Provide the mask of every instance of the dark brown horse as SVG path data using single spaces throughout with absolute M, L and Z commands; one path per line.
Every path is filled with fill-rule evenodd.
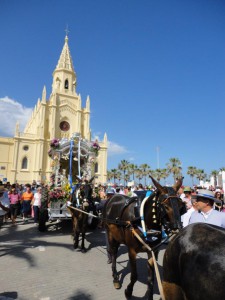
M 68 207 L 68 208 L 70 211 L 72 218 L 73 229 L 73 233 L 74 249 L 77 249 L 79 245 L 79 238 L 81 234 L 81 252 L 84 253 L 86 252 L 85 243 L 85 237 L 87 229 L 88 223 L 88 215 L 83 212 L 88 212 L 88 208 L 89 206 L 88 202 L 84 201 L 79 207 L 74 207 L 79 209 L 82 211 L 77 210 L 72 207 Z
M 225 299 L 225 229 L 217 226 L 203 223 L 196 223 L 187 226 L 183 229 L 172 239 L 167 248 L 164 256 L 163 267 L 163 274 L 164 276 L 163 287 L 166 300 L 220 300 Z
M 132 233 L 130 229 L 127 225 L 127 221 L 130 221 L 136 232 L 142 236 L 142 233 L 139 226 L 140 220 L 137 216 L 136 212 L 137 208 L 137 199 L 117 194 L 107 201 L 103 212 L 103 217 L 105 221 L 105 226 L 108 239 L 109 247 L 108 251 L 112 258 L 112 265 L 113 281 L 115 288 L 120 288 L 119 278 L 116 267 L 116 262 L 119 245 L 124 244 L 127 246 L 131 270 L 130 282 L 125 291 L 125 295 L 127 298 L 132 297 L 133 287 L 138 278 L 136 267 L 136 255 L 140 252 L 147 252 L 150 260 L 152 253 L 148 253 L 146 247 L 144 247 Z M 182 227 L 180 216 L 180 210 L 185 208 L 180 198 L 177 197 L 177 192 L 183 182 L 180 180 L 172 187 L 163 187 L 156 181 L 152 177 L 152 180 L 157 189 L 148 199 L 145 203 L 143 216 L 147 231 L 151 230 L 155 232 L 154 236 L 151 235 L 148 242 L 151 248 L 155 248 L 161 244 L 162 236 L 162 227 L 163 225 L 168 234 L 171 229 L 175 230 Z M 148 264 L 148 299 L 153 299 L 153 289 L 154 275 L 153 260 L 152 265 Z
M 81 234 L 81 252 L 84 253 L 86 252 L 85 243 L 85 237 L 87 229 L 89 224 L 88 225 L 89 216 L 86 214 L 90 212 L 95 214 L 94 209 L 94 205 L 92 201 L 92 186 L 91 182 L 93 181 L 94 177 L 92 177 L 89 181 L 85 180 L 83 184 L 78 184 L 76 188 L 73 192 L 71 196 L 71 198 L 72 206 L 68 207 L 70 211 L 72 217 L 73 231 L 74 249 L 77 249 L 79 245 L 79 238 Z M 92 222 L 93 227 L 94 227 L 93 223 L 97 221 L 94 218 Z

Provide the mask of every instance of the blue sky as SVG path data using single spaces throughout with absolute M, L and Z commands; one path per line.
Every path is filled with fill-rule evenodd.
M 188 165 L 203 169 L 207 173 L 225 166 L 224 154 L 225 150 L 224 126 L 225 96 L 225 0 L 157 0 L 95 0 L 33 1 L 0 0 L 0 35 L 1 39 L 0 56 L 0 110 L 2 114 L 2 123 L 0 127 L 0 135 L 5 136 L 13 135 L 15 124 L 18 118 L 21 124 L 26 121 L 42 92 L 43 86 L 46 85 L 48 97 L 51 91 L 52 76 L 64 44 L 65 30 L 68 23 L 69 31 L 69 45 L 77 77 L 77 92 L 81 94 L 84 107 L 87 95 L 91 98 L 91 126 L 93 134 L 99 136 L 101 140 L 106 131 L 109 142 L 108 169 L 116 168 L 121 160 L 125 159 L 134 164 L 148 163 L 154 169 L 158 167 L 163 168 L 172 156 L 181 159 L 186 184 L 190 184 L 190 179 L 186 172 Z M 157 161 L 157 147 L 159 147 L 159 160 Z

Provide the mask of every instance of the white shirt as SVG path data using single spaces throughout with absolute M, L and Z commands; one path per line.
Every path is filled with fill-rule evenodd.
M 183 227 L 186 227 L 189 223 L 190 218 L 192 214 L 195 210 L 192 206 L 186 213 L 181 216 L 181 221 L 183 225 Z
M 41 205 L 41 194 L 39 193 L 35 193 L 34 195 L 34 199 L 33 206 L 37 206 L 40 207 Z
M 205 213 L 201 211 L 202 216 L 203 214 L 204 219 L 206 219 L 206 221 L 213 210 L 212 208 L 211 210 Z

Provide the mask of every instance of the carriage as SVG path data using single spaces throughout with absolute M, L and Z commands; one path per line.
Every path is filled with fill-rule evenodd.
M 100 148 L 97 141 L 90 141 L 83 139 L 79 133 L 74 133 L 70 139 L 64 138 L 60 140 L 58 139 L 53 139 L 50 144 L 50 148 L 48 154 L 51 159 L 51 163 L 52 173 L 50 178 L 51 182 L 50 189 L 46 187 L 43 188 L 42 197 L 42 202 L 39 219 L 39 231 L 46 231 L 46 221 L 58 221 L 67 219 L 71 219 L 71 214 L 66 207 L 71 204 L 70 199 L 71 191 L 75 191 L 79 187 L 79 183 L 82 177 L 91 178 L 93 175 L 97 156 Z

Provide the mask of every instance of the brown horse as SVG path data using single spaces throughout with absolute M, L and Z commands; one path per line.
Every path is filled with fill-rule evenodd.
M 79 245 L 79 239 L 81 233 L 81 252 L 84 253 L 86 252 L 85 243 L 85 237 L 87 229 L 88 223 L 88 215 L 83 212 L 88 212 L 88 206 L 90 205 L 86 201 L 78 208 L 82 210 L 81 211 L 74 209 L 72 208 L 74 207 L 68 207 L 68 208 L 70 211 L 72 217 L 73 231 L 74 249 L 77 249 Z
M 95 228 L 95 224 L 97 227 L 96 219 L 93 218 L 91 224 L 88 224 L 88 217 L 87 213 L 91 211 L 93 215 L 94 213 L 95 215 L 95 209 L 94 205 L 92 201 L 92 184 L 91 184 L 94 178 L 93 176 L 89 181 L 85 180 L 83 184 L 78 184 L 76 188 L 73 192 L 71 196 L 72 207 L 68 207 L 72 217 L 73 229 L 74 250 L 75 249 L 77 249 L 79 245 L 79 238 L 81 234 L 81 252 L 84 253 L 86 252 L 85 243 L 85 237 L 88 226 L 91 228 Z M 74 209 L 74 208 L 78 208 L 79 209 Z
M 140 222 L 140 218 L 137 218 L 137 214 L 135 213 L 137 204 L 137 198 L 130 198 L 119 194 L 114 196 L 106 202 L 103 213 L 103 217 L 104 221 L 109 245 L 108 250 L 112 258 L 112 268 L 113 282 L 116 289 L 121 287 L 116 267 L 116 262 L 118 250 L 120 244 L 125 244 L 128 249 L 129 260 L 131 268 L 131 273 L 130 282 L 125 291 L 125 295 L 127 298 L 132 297 L 133 287 L 138 278 L 136 267 L 136 255 L 140 252 L 147 252 L 149 259 L 151 258 L 151 254 L 147 250 L 132 233 L 130 229 L 127 225 L 127 220 L 131 223 L 137 233 L 142 236 L 141 228 L 137 226 Z M 157 189 L 157 190 L 150 195 L 144 206 L 144 220 L 147 231 L 155 232 L 154 236 L 150 235 L 150 240 L 146 241 L 150 246 L 153 249 L 160 245 L 162 240 L 162 225 L 168 234 L 170 230 L 175 230 L 182 227 L 180 216 L 180 210 L 185 208 L 180 198 L 177 197 L 177 192 L 182 184 L 182 180 L 180 180 L 172 187 L 163 187 L 156 181 L 152 177 L 152 180 Z M 154 270 L 153 263 L 148 264 L 148 299 L 153 299 Z

